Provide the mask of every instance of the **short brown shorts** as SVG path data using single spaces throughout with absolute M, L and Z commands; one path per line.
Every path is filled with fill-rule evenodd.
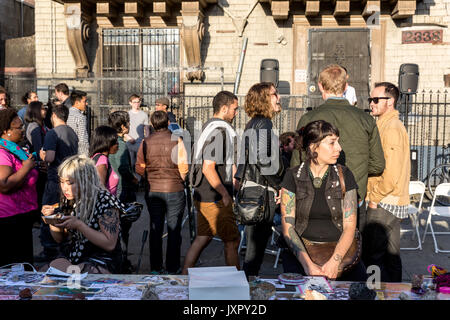
M 203 202 L 195 201 L 194 203 L 198 213 L 197 216 L 197 234 L 200 236 L 206 236 L 213 237 L 217 235 L 225 242 L 234 241 L 240 237 L 235 217 L 232 209 L 232 205 L 225 207 L 222 201 L 214 202 Z

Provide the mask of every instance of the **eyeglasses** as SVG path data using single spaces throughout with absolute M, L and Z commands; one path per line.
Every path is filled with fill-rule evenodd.
M 139 100 L 137 101 L 132 101 L 133 104 L 136 104 L 142 102 Z
M 368 98 L 369 105 L 373 100 L 374 104 L 378 104 L 380 99 L 387 99 L 385 100 L 392 98 L 390 97 L 373 97 Z

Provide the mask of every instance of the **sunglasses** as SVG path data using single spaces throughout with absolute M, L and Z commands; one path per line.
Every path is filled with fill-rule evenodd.
M 368 98 L 369 105 L 372 101 L 376 104 L 378 104 L 379 100 L 382 99 L 390 99 L 390 97 L 375 97 L 371 98 Z

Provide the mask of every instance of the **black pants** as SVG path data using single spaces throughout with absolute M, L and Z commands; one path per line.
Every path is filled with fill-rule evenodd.
M 12 263 L 21 263 L 25 262 L 33 264 L 33 247 L 32 228 L 35 211 L 20 214 L 4 218 L 0 218 L 0 267 Z
M 60 253 L 60 247 L 51 234 L 50 229 L 48 225 L 41 221 L 41 226 L 39 238 L 42 246 L 44 254 L 51 258 L 53 258 Z M 45 186 L 45 190 L 43 195 L 42 204 L 45 205 L 52 205 L 60 202 L 60 187 L 58 181 L 51 180 L 47 180 Z
M 382 282 L 402 282 L 402 265 L 400 255 L 400 220 L 389 212 L 380 207 L 376 209 L 368 208 L 366 225 L 363 233 L 362 250 L 363 260 L 366 266 L 377 265 L 380 269 Z
M 128 252 L 129 232 L 131 228 L 132 224 L 132 222 L 122 221 L 121 224 L 121 231 L 122 239 L 125 245 L 124 251 L 126 257 Z M 123 188 L 119 198 L 120 201 L 125 204 L 127 203 L 131 203 L 136 201 L 136 192 L 130 188 Z
M 246 226 L 246 249 L 244 261 L 243 266 L 243 270 L 245 273 L 247 278 L 250 276 L 258 276 L 261 265 L 262 265 L 266 247 L 269 239 L 272 234 L 273 217 L 275 212 L 276 206 L 274 199 L 274 193 L 269 191 L 270 201 L 270 205 L 271 215 L 270 222 L 253 225 Z
M 146 198 L 147 205 L 150 216 L 150 267 L 151 271 L 161 271 L 163 266 L 163 253 L 162 248 L 163 242 L 162 238 L 165 219 L 167 220 L 167 227 L 168 233 L 166 257 L 166 270 L 170 273 L 177 273 L 180 267 L 180 255 L 182 239 L 181 234 L 181 227 L 183 214 L 185 209 L 186 199 L 184 190 L 179 192 L 164 193 L 158 192 L 149 192 Z
M 357 212 L 358 217 L 357 222 L 357 226 L 358 230 L 362 233 L 365 227 L 367 219 L 367 215 L 366 204 L 364 200 L 361 205 L 361 206 L 358 207 Z
M 282 260 L 283 268 L 283 272 L 288 273 L 298 273 L 303 275 L 307 275 L 302 265 L 289 249 L 285 248 L 281 252 L 280 256 Z M 367 281 L 367 276 L 366 269 L 363 262 L 361 261 L 357 264 L 350 270 L 344 273 L 338 278 L 335 280 L 340 281 Z
M 263 261 L 264 256 L 268 241 L 272 233 L 271 224 L 258 224 L 256 225 L 250 225 L 246 226 L 246 249 L 244 261 L 243 265 L 243 269 L 247 277 L 252 276 L 257 276 Z

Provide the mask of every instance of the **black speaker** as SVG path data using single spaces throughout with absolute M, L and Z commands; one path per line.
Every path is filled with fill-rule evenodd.
M 419 76 L 419 66 L 416 64 L 401 64 L 399 72 L 399 81 L 398 81 L 400 93 L 413 94 L 417 93 L 418 82 Z
M 260 82 L 271 82 L 276 86 L 274 87 L 278 87 L 279 79 L 279 64 L 278 60 L 274 59 L 264 59 L 261 61 L 260 74 Z

